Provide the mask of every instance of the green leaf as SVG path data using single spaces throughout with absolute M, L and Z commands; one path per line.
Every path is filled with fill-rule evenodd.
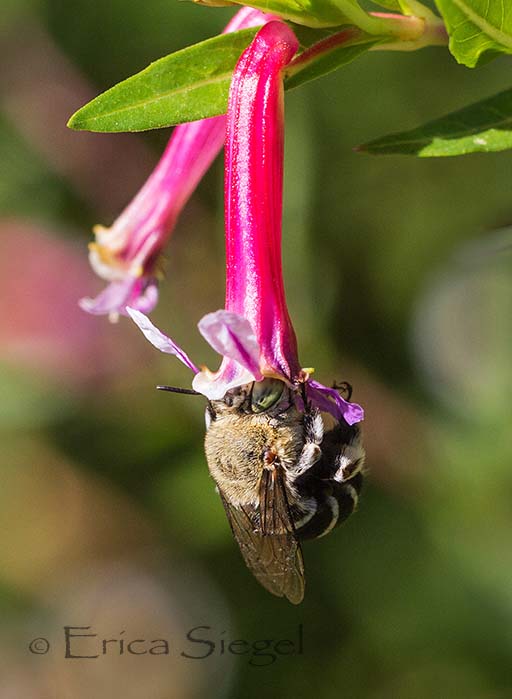
M 170 55 L 155 62 L 139 73 L 118 84 L 93 100 L 74 114 L 67 125 L 74 129 L 101 132 L 131 132 L 166 127 L 225 113 L 232 72 L 242 51 L 247 47 L 258 29 L 254 28 L 219 36 Z M 328 73 L 352 61 L 381 40 L 367 35 L 354 28 L 348 28 L 340 32 L 318 30 L 316 36 L 324 36 L 323 40 L 310 46 L 287 73 L 285 87 L 291 89 Z M 311 43 L 313 36 L 306 30 L 302 39 L 304 43 Z M 347 33 L 354 34 L 352 39 Z
M 358 150 L 374 154 L 405 154 L 426 157 L 454 156 L 478 152 L 494 152 L 512 148 L 512 88 L 483 101 L 474 104 L 436 120 L 430 122 L 413 130 L 389 135 L 360 146 Z
M 458 62 L 469 67 L 475 67 L 482 59 L 491 58 L 497 53 L 512 53 L 512 3 L 508 0 L 435 0 L 446 24 L 450 37 L 449 49 Z
M 156 61 L 140 72 L 111 88 L 80 109 L 71 117 L 68 126 L 74 129 L 107 132 L 139 131 L 163 127 L 217 115 L 226 112 L 229 86 L 233 70 L 240 56 L 255 35 L 257 27 L 218 36 L 179 51 Z
M 401 11 L 399 0 L 374 0 L 375 4 L 379 5 L 386 8 L 394 11 L 399 12 Z
M 334 27 L 353 21 L 354 17 L 364 16 L 366 13 L 361 9 L 357 0 L 250 0 L 251 7 L 258 9 L 265 13 L 276 15 L 281 18 L 297 24 L 313 28 Z M 234 4 L 245 6 L 245 0 L 233 0 Z
M 287 73 L 285 84 L 285 89 L 291 89 L 329 73 L 354 60 L 379 42 L 379 39 L 365 35 L 359 36 L 352 41 L 344 41 L 339 46 L 335 44 L 338 37 L 342 38 L 346 33 L 354 30 L 349 29 L 345 31 L 332 36 L 317 44 L 300 56 Z M 334 47 L 327 52 L 317 51 L 320 47 L 324 48 L 330 42 Z

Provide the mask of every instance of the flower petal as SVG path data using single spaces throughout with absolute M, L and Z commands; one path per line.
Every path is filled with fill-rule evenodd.
M 139 278 L 130 278 L 120 281 L 113 281 L 95 298 L 86 297 L 79 300 L 79 305 L 81 309 L 93 315 L 114 314 L 121 314 L 126 315 L 125 307 L 129 305 L 144 312 L 150 312 L 156 304 L 158 299 L 158 286 L 155 279 Z
M 157 281 L 153 279 L 146 283 L 143 290 L 135 289 L 135 292 L 120 313 L 127 316 L 126 306 L 128 306 L 146 314 L 151 312 L 157 304 L 159 294 Z
M 156 304 L 157 296 L 144 287 L 136 287 L 146 298 L 137 298 L 133 292 L 129 293 L 122 283 L 135 284 L 133 280 L 141 276 L 153 276 L 158 259 L 172 232 L 179 215 L 206 171 L 224 144 L 226 117 L 223 115 L 179 125 L 175 128 L 160 161 L 141 189 L 110 227 L 95 226 L 96 243 L 91 244 L 90 259 L 92 267 L 100 277 L 117 284 L 108 286 L 96 299 L 83 299 L 80 305 L 83 310 L 95 314 L 126 315 L 125 306 L 129 305 L 147 312 Z M 273 18 L 255 9 L 244 7 L 230 20 L 223 33 L 261 25 Z
M 219 310 L 203 317 L 199 322 L 198 327 L 200 332 L 207 341 L 219 354 L 228 359 L 233 360 L 250 372 L 253 380 L 261 380 L 263 377 L 260 370 L 260 348 L 253 329 L 248 320 L 239 314 L 224 310 Z
M 331 413 L 337 419 L 343 418 L 350 426 L 364 420 L 364 411 L 362 407 L 355 403 L 349 402 L 342 398 L 337 390 L 326 386 L 314 380 L 308 380 L 307 385 L 307 389 L 308 397 L 316 408 L 322 411 Z
M 293 58 L 299 45 L 291 29 L 284 22 L 272 21 L 263 27 L 240 58 L 233 74 L 228 103 L 225 157 L 226 281 L 226 309 L 242 315 L 251 323 L 261 349 L 261 369 L 292 382 L 300 372 L 295 335 L 287 309 L 282 275 L 281 242 L 284 143 L 283 86 L 283 69 Z
M 196 374 L 191 385 L 195 390 L 204 395 L 211 400 L 221 400 L 230 389 L 255 381 L 255 376 L 247 369 L 238 363 L 231 360 L 225 360 L 221 366 L 218 372 L 212 373 L 204 370 Z
M 142 332 L 148 341 L 161 351 L 176 356 L 180 361 L 197 374 L 199 370 L 184 351 L 169 337 L 156 328 L 146 315 L 139 311 L 130 307 L 126 307 L 126 311 Z

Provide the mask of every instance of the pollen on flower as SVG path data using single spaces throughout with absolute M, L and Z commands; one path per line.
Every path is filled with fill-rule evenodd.
M 92 231 L 95 236 L 99 236 L 103 234 L 108 232 L 110 230 L 108 227 L 104 226 L 101 224 L 95 224 L 92 229 Z
M 92 231 L 95 237 L 97 244 L 107 249 L 115 254 L 121 254 L 123 250 L 125 250 L 130 241 L 127 239 L 125 226 L 115 223 L 109 227 L 99 224 L 93 226 Z
M 100 224 L 93 225 L 92 231 L 96 239 L 96 244 L 107 247 L 114 252 L 120 251 L 125 243 L 122 236 L 118 231 L 116 235 L 116 232 L 113 227 L 107 227 Z
M 101 277 L 110 281 L 119 280 L 125 278 L 126 272 L 126 266 L 119 257 L 116 250 L 97 242 L 91 242 L 88 246 L 90 263 L 96 273 Z
M 207 378 L 212 380 L 215 378 L 216 372 L 212 372 L 206 365 L 199 365 L 199 369 L 201 373 L 203 373 Z
M 303 383 L 307 382 L 310 376 L 315 372 L 315 368 L 311 367 L 306 367 L 308 368 L 302 368 L 299 373 L 298 379 L 299 383 Z
M 101 261 L 107 264 L 112 264 L 115 259 L 115 254 L 113 254 L 113 251 L 107 248 L 103 245 L 97 242 L 89 242 L 88 247 L 89 251 L 93 253 L 99 257 Z

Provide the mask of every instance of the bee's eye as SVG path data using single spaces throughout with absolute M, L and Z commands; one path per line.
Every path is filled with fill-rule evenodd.
M 281 398 L 284 388 L 284 382 L 277 379 L 265 379 L 259 382 L 254 382 L 251 395 L 251 408 L 253 412 L 258 413 L 263 412 L 272 407 Z

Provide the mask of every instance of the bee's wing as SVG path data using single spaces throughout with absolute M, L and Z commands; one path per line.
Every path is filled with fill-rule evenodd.
M 274 477 L 268 487 L 276 492 L 267 495 L 261 516 L 264 523 L 264 517 L 271 517 L 274 524 L 272 531 L 269 527 L 256 529 L 249 514 L 244 508 L 237 508 L 230 504 L 219 490 L 224 507 L 234 536 L 239 546 L 247 566 L 262 585 L 273 594 L 280 597 L 284 596 L 294 604 L 300 603 L 304 596 L 305 583 L 303 558 L 299 542 L 295 536 L 289 512 L 283 483 Z

